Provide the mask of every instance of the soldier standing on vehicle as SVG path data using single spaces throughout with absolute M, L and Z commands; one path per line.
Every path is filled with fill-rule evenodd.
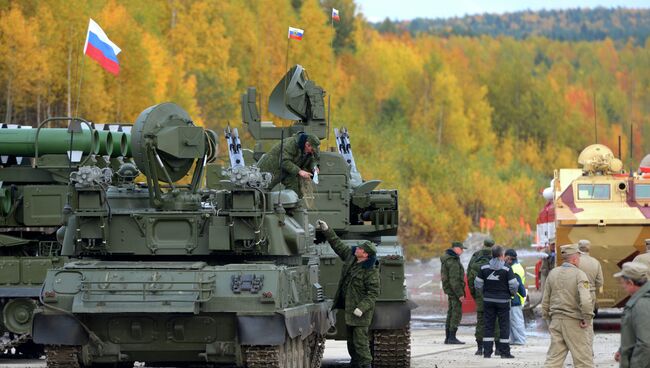
M 542 317 L 549 325 L 549 330 L 551 337 L 551 343 L 547 353 L 545 368 L 562 368 L 569 350 L 573 358 L 574 368 L 593 368 L 592 324 L 593 314 L 593 303 L 591 299 L 589 281 L 587 275 L 578 268 L 581 254 L 577 244 L 561 245 L 562 265 L 553 269 L 549 274 L 544 290 L 542 304 Z
M 477 346 L 477 350 L 475 355 L 483 356 L 483 340 L 485 327 L 484 320 L 484 310 L 482 294 L 477 292 L 474 283 L 475 278 L 479 273 L 482 266 L 488 264 L 492 256 L 492 252 L 491 248 L 495 245 L 494 239 L 486 238 L 483 244 L 484 244 L 483 248 L 474 253 L 472 256 L 468 266 L 467 277 L 470 293 L 474 299 L 476 304 L 477 324 L 476 323 L 475 335 Z M 499 339 L 499 333 L 498 324 L 495 324 L 495 338 Z
M 332 248 L 344 263 L 342 267 L 340 278 L 332 309 L 344 309 L 347 332 L 348 351 L 351 357 L 351 367 L 358 368 L 370 368 L 372 363 L 372 356 L 370 351 L 368 331 L 372 320 L 376 300 L 380 291 L 380 283 L 379 272 L 376 266 L 376 245 L 369 241 L 365 241 L 353 247 L 346 246 L 338 237 L 334 231 L 322 220 L 318 220 L 317 229 L 323 231 L 326 238 Z
M 639 255 L 635 257 L 634 262 L 639 262 L 644 263 L 649 269 L 650 267 L 650 239 L 645 239 L 646 251 L 646 253 L 642 254 Z
M 589 280 L 591 297 L 594 304 L 594 311 L 597 312 L 598 308 L 597 300 L 596 296 L 598 291 L 602 288 L 604 279 L 603 276 L 602 267 L 599 261 L 589 255 L 591 244 L 589 240 L 582 239 L 578 243 L 579 249 L 582 253 L 580 257 L 580 262 L 578 266 L 587 276 Z
M 293 136 L 285 139 L 272 147 L 270 151 L 264 154 L 259 161 L 257 165 L 262 172 L 268 172 L 272 174 L 272 180 L 269 186 L 269 190 L 281 182 L 286 188 L 294 191 L 301 199 L 303 195 L 300 184 L 300 180 L 311 180 L 314 171 L 318 172 L 319 152 L 320 140 L 315 135 L 299 132 Z
M 630 299 L 626 303 L 621 321 L 621 344 L 619 350 L 615 355 L 615 360 L 619 362 L 620 368 L 645 368 L 650 367 L 650 284 L 648 281 L 648 268 L 645 264 L 636 261 L 623 264 L 621 272 L 614 274 L 614 277 L 618 277 L 622 288 L 630 295 Z
M 509 317 L 511 298 L 517 293 L 518 283 L 512 270 L 505 265 L 505 259 L 504 248 L 495 245 L 492 249 L 492 258 L 487 265 L 482 266 L 479 274 L 474 281 L 477 291 L 483 295 L 485 330 L 483 353 L 483 358 L 490 358 L 493 352 L 494 338 L 494 327 L 497 317 L 499 323 L 500 337 L 496 344 L 502 359 L 514 358 L 510 352 L 509 336 L 510 334 L 510 317 Z
M 448 308 L 446 322 L 446 333 L 445 344 L 465 344 L 457 339 L 456 334 L 462 318 L 462 304 L 465 298 L 465 272 L 460 260 L 460 256 L 466 248 L 462 242 L 453 242 L 451 248 L 447 249 L 441 259 L 441 277 L 443 286 L 443 290 L 448 297 Z
M 517 252 L 513 249 L 508 249 L 505 254 L 506 256 L 506 265 L 511 268 L 517 280 L 518 284 L 517 294 L 512 299 L 510 313 L 510 328 L 511 344 L 514 345 L 523 345 L 526 343 L 525 322 L 523 312 L 523 307 L 525 303 L 527 293 L 525 285 L 526 278 L 525 274 L 525 270 L 518 260 Z

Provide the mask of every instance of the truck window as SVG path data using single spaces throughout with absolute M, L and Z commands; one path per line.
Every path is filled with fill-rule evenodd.
M 650 184 L 636 184 L 635 187 L 635 197 L 638 199 L 650 199 Z
M 610 184 L 578 184 L 578 200 L 610 200 Z

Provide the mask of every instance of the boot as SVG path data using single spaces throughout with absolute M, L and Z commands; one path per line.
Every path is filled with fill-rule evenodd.
M 450 329 L 449 333 L 448 344 L 457 344 L 455 345 L 465 344 L 464 342 L 460 341 L 456 338 L 456 330 L 452 331 Z
M 487 342 L 484 342 L 483 345 L 483 357 L 486 358 L 491 358 L 491 357 L 493 350 L 493 342 L 491 341 Z
M 479 356 L 483 355 L 483 341 L 481 340 L 477 340 L 477 352 L 476 350 L 475 355 Z
M 511 359 L 515 357 L 510 353 L 510 347 L 508 343 L 497 343 L 497 350 L 500 351 L 500 355 L 502 359 Z
M 444 344 L 449 344 L 449 330 L 447 327 L 445 330 L 445 337 Z

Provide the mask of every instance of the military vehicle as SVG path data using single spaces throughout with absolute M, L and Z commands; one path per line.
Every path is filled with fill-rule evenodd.
M 126 137 L 121 133 L 99 132 L 87 121 L 76 119 L 65 128 L 51 128 L 46 125 L 70 122 L 70 118 L 52 118 L 44 121 L 35 128 L 4 123 L 0 128 L 0 284 L 0 308 L 2 312 L 0 335 L 4 335 L 4 341 L 0 342 L 0 352 L 15 350 L 15 356 L 32 357 L 42 355 L 42 348 L 33 344 L 29 338 L 33 311 L 36 307 L 41 285 L 49 268 L 60 266 L 66 259 L 60 255 L 60 246 L 56 238 L 56 232 L 63 223 L 62 211 L 68 200 L 68 181 L 70 173 L 83 164 L 125 155 Z
M 582 168 L 559 169 L 555 173 L 551 188 L 546 190 L 548 198 L 552 198 L 553 204 L 551 209 L 554 213 L 556 246 L 578 242 L 581 238 L 591 241 L 591 255 L 599 260 L 603 268 L 604 287 L 596 292 L 600 308 L 622 307 L 627 299 L 627 295 L 612 275 L 620 270 L 623 263 L 631 261 L 641 252 L 645 251 L 644 239 L 650 238 L 650 177 L 642 172 L 629 174 L 624 171 L 622 162 L 616 158 L 610 149 L 604 145 L 594 144 L 584 149 L 577 159 Z M 560 257 L 556 257 L 557 265 L 561 262 Z
M 48 271 L 40 295 L 40 305 L 34 314 L 32 334 L 35 342 L 46 345 L 47 367 L 132 366 L 135 360 L 155 365 L 225 364 L 253 368 L 319 367 L 323 351 L 325 334 L 332 324 L 331 302 L 325 301 L 318 279 L 318 257 L 304 257 L 313 249 L 314 227 L 309 224 L 307 214 L 294 192 L 270 192 L 264 188 L 269 179 L 253 167 L 230 168 L 224 171 L 221 189 L 202 188 L 206 165 L 214 159 L 217 151 L 215 134 L 195 125 L 183 109 L 172 103 L 163 103 L 144 110 L 137 119 L 131 132 L 131 149 L 135 165 L 127 163 L 121 166 L 113 181 L 108 168 L 101 170 L 95 166 L 83 166 L 70 175 L 71 205 L 65 214 L 61 255 L 73 258 L 61 267 Z M 134 181 L 140 172 L 146 177 L 146 184 Z M 189 172 L 192 176 L 186 185 L 180 182 Z
M 320 173 L 311 193 L 305 193 L 305 199 L 309 204 L 309 221 L 312 225 L 319 219 L 326 221 L 347 244 L 355 245 L 361 240 L 370 240 L 378 243 L 378 257 L 381 281 L 381 292 L 376 304 L 376 308 L 371 328 L 371 345 L 374 357 L 373 367 L 410 367 L 410 327 L 411 311 L 416 305 L 408 299 L 405 282 L 403 249 L 397 240 L 398 216 L 398 194 L 396 190 L 378 190 L 379 180 L 363 181 L 354 161 L 348 130 L 336 128 L 337 151 L 330 152 L 320 151 Z M 242 97 L 242 116 L 243 124 L 257 141 L 253 156 L 259 159 L 264 152 L 264 143 L 290 136 L 301 131 L 313 134 L 322 139 L 326 137 L 328 126 L 326 120 L 323 89 L 308 79 L 302 66 L 296 65 L 278 82 L 269 99 L 269 110 L 280 118 L 295 121 L 289 127 L 277 127 L 271 122 L 262 122 L 256 104 L 256 89 L 250 87 Z M 334 298 L 339 279 L 342 263 L 323 238 L 319 237 L 317 247 L 321 262 L 320 277 L 326 297 Z M 328 338 L 340 340 L 347 339 L 343 311 L 338 312 L 336 326 L 329 331 Z

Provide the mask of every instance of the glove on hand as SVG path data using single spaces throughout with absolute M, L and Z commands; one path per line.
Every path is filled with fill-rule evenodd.
M 325 222 L 322 220 L 317 220 L 317 225 L 316 227 L 318 230 L 325 231 L 329 229 L 329 227 L 326 222 Z
M 360 317 L 364 314 L 363 313 L 359 308 L 356 308 L 353 312 L 353 313 L 356 317 Z

